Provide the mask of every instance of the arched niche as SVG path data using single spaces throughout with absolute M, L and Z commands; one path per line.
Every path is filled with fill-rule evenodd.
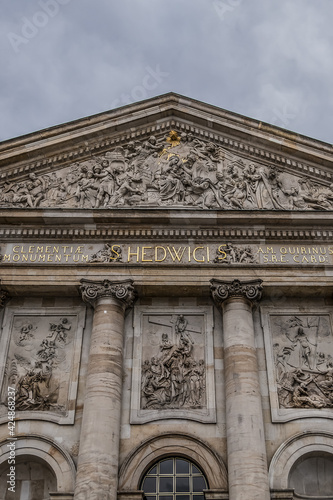
M 49 438 L 37 435 L 31 435 L 28 437 L 19 437 L 15 442 L 15 452 L 17 463 L 23 463 L 26 461 L 30 461 L 34 463 L 41 463 L 53 474 L 56 480 L 56 485 L 58 493 L 69 493 L 74 491 L 75 483 L 75 466 L 69 454 L 56 443 Z M 8 441 L 7 440 L 0 443 L 0 475 L 9 468 L 8 461 L 10 451 L 8 447 Z
M 140 485 L 143 476 L 151 465 L 164 457 L 173 456 L 184 457 L 197 464 L 206 476 L 210 489 L 227 490 L 227 473 L 225 465 L 219 456 L 211 450 L 209 446 L 201 440 L 188 435 L 174 433 L 170 434 L 163 434 L 149 439 L 140 444 L 125 460 L 120 468 L 119 479 L 119 491 L 137 491 Z
M 0 468 L 0 498 L 4 500 L 20 500 L 23 498 L 26 500 L 37 499 L 35 498 L 44 499 L 49 498 L 49 493 L 57 491 L 57 480 L 55 475 L 46 462 L 38 457 L 27 455 L 21 455 L 15 458 L 15 480 L 13 481 L 15 492 L 9 490 L 10 485 L 6 482 L 11 478 L 8 476 L 9 468 L 8 464 L 3 464 Z
M 293 488 L 297 483 L 297 474 L 300 475 L 304 473 L 306 469 L 312 461 L 312 465 L 321 458 L 326 462 L 333 465 L 333 434 L 325 431 L 308 431 L 296 435 L 290 438 L 281 445 L 272 458 L 269 470 L 270 486 L 272 490 L 285 490 Z M 318 495 L 312 498 L 321 498 Z

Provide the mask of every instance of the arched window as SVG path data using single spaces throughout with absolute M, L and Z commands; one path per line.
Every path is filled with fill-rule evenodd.
M 153 466 L 144 477 L 140 488 L 144 491 L 146 500 L 204 500 L 203 490 L 208 488 L 207 482 L 201 470 L 193 463 L 183 458 L 177 457 L 172 458 L 167 458 L 160 461 Z

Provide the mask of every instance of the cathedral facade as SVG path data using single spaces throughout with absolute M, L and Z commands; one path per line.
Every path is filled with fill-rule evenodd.
M 0 448 L 0 498 L 4 500 L 252 500 L 333 499 L 333 161 L 331 145 L 171 93 L 156 98 L 0 143 Z

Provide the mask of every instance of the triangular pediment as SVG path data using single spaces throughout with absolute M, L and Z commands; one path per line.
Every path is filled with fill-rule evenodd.
M 252 120 L 172 94 L 162 97 L 82 120 L 3 143 L 0 148 L 1 177 L 0 208 L 116 209 L 125 207 L 212 210 L 333 210 L 331 146 L 289 133 L 277 128 L 266 126 Z

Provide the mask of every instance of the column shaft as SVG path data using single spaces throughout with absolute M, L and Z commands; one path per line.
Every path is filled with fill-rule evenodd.
M 226 289 L 222 288 L 220 296 L 213 292 L 223 310 L 223 329 L 226 399 L 226 417 L 228 461 L 229 496 L 230 500 L 270 500 L 267 462 L 258 368 L 255 344 L 252 305 L 246 294 L 242 292 L 242 284 L 236 281 L 236 288 L 230 289 L 228 293 L 224 293 Z
M 124 314 L 126 303 L 116 297 L 111 293 L 101 293 L 94 301 L 95 308 L 93 322 L 87 375 L 77 474 L 75 493 L 75 500 L 113 500 L 117 499 L 120 425 L 122 387 Z

